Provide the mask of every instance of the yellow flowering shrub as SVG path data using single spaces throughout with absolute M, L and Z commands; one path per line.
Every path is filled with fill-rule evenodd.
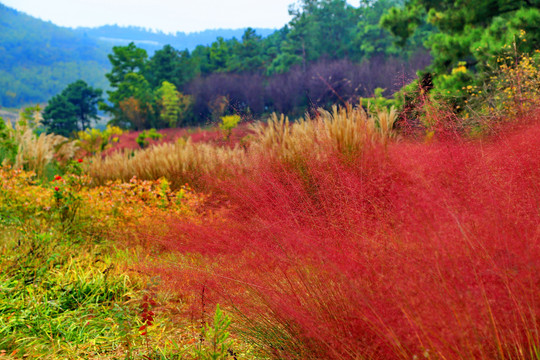
M 472 131 L 483 131 L 495 121 L 517 118 L 527 114 L 531 110 L 539 105 L 540 93 L 540 49 L 532 53 L 519 53 L 519 42 L 525 41 L 525 31 L 520 31 L 513 44 L 504 46 L 504 52 L 493 61 L 495 65 L 490 65 L 489 75 L 481 85 L 470 85 L 463 88 L 467 95 L 464 118 L 470 122 Z
M 123 134 L 123 130 L 119 127 L 113 126 L 108 125 L 105 130 L 101 130 L 93 128 L 84 130 L 77 133 L 78 140 L 77 142 L 78 146 L 89 154 L 95 155 L 111 147 L 115 143 L 119 141 L 119 137 Z
M 155 181 L 141 180 L 134 177 L 129 182 L 109 181 L 106 185 L 87 189 L 82 193 L 89 209 L 102 217 L 102 221 L 113 223 L 120 222 L 136 222 L 146 217 L 175 215 L 179 216 L 196 217 L 201 211 L 206 199 L 205 195 L 197 193 L 187 184 L 183 186 L 177 191 L 172 191 L 167 180 L 162 178 Z
M 114 181 L 98 187 L 93 187 L 91 178 L 85 175 L 78 175 L 77 171 L 61 176 L 57 174 L 51 182 L 41 182 L 35 173 L 21 170 L 15 170 L 9 167 L 0 167 L 0 181 L 3 185 L 0 189 L 0 224 L 22 224 L 29 225 L 29 221 L 38 226 L 45 226 L 53 222 L 59 222 L 65 226 L 65 230 L 69 231 L 73 226 L 101 231 L 117 229 L 119 225 L 135 224 L 146 218 L 170 216 L 197 217 L 202 211 L 207 197 L 194 191 L 187 183 L 177 191 L 171 190 L 168 181 L 164 178 L 154 181 L 144 181 L 134 177 L 128 182 Z
M 0 188 L 0 224 L 22 223 L 28 217 L 38 218 L 47 213 L 51 208 L 53 204 L 52 194 L 43 190 L 37 181 L 36 173 L 29 171 L 20 170 L 9 167 L 0 167 L 0 182 L 2 185 Z

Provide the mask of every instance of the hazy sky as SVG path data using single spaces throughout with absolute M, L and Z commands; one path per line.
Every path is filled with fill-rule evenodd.
M 167 32 L 174 32 L 178 31 L 189 32 L 218 28 L 240 28 L 249 27 L 280 28 L 289 21 L 288 6 L 296 0 L 0 0 L 3 4 L 44 20 L 49 20 L 56 24 L 63 26 L 75 27 L 80 26 L 91 27 L 109 24 L 132 25 L 161 30 Z M 351 4 L 358 5 L 358 0 L 353 0 Z

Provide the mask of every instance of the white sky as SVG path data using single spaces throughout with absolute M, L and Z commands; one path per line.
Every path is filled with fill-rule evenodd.
M 296 0 L 0 0 L 5 5 L 16 9 L 38 18 L 52 22 L 58 25 L 72 27 L 94 27 L 109 24 L 116 24 L 124 26 L 132 25 L 161 30 L 167 32 L 191 32 L 219 28 L 240 28 L 249 27 L 272 28 L 280 28 L 289 21 L 288 8 Z M 350 3 L 357 7 L 359 0 L 351 0 Z

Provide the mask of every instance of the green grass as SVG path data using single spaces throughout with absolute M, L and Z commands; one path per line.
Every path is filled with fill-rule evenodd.
M 0 349 L 8 353 L 53 358 L 78 356 L 94 358 L 116 351 L 127 343 L 126 337 L 135 324 L 137 314 L 134 308 L 128 304 L 138 287 L 114 265 L 118 262 L 108 246 L 97 243 L 73 243 L 71 238 L 66 238 L 54 229 L 46 232 L 25 233 L 21 228 L 5 227 L 0 231 L 0 268 L 4 269 L 0 275 Z
M 40 179 L 29 173 L 19 173 L 0 168 L 0 299 L 0 359 L 24 358 L 37 359 L 158 359 L 163 360 L 208 358 L 214 349 L 205 345 L 211 342 L 202 333 L 201 324 L 186 316 L 186 303 L 176 294 L 159 289 L 160 279 L 141 272 L 139 264 L 150 255 L 156 261 L 167 255 L 151 251 L 133 242 L 129 245 L 124 243 L 114 222 L 100 222 L 104 214 L 95 213 L 89 202 L 91 195 L 81 189 L 85 187 L 65 173 L 66 183 L 55 180 Z M 234 348 L 245 354 L 252 350 L 249 346 L 235 341 Z

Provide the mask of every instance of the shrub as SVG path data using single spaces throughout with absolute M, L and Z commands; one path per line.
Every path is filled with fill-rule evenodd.
M 468 86 L 463 90 L 467 92 L 467 104 L 465 108 L 464 117 L 473 134 L 483 131 L 491 131 L 502 121 L 525 116 L 538 107 L 538 101 L 540 94 L 540 50 L 533 55 L 526 55 L 508 54 L 499 57 L 497 66 L 491 70 L 491 76 L 481 86 Z
M 154 140 L 158 140 L 162 138 L 164 136 L 162 135 L 156 131 L 157 130 L 153 128 L 151 129 L 142 131 L 138 136 L 136 140 L 137 144 L 142 148 L 146 148 L 149 144 L 148 139 Z
M 6 123 L 1 117 L 0 120 L 0 165 L 10 163 L 14 163 L 17 152 L 17 145 L 14 138 L 13 130 L 10 123 Z
M 111 147 L 112 143 L 118 142 L 119 136 L 123 134 L 123 130 L 118 127 L 108 125 L 105 130 L 101 130 L 93 128 L 91 129 L 87 129 L 84 131 L 79 131 L 77 134 L 78 140 L 77 145 L 87 153 L 87 154 L 92 155 L 98 154 L 107 149 Z
M 241 120 L 240 116 L 236 115 L 228 115 L 230 116 L 225 116 L 221 117 L 221 122 L 219 125 L 220 129 L 222 130 L 224 134 L 224 138 L 228 141 L 230 137 L 233 129 L 237 127 L 238 124 Z

